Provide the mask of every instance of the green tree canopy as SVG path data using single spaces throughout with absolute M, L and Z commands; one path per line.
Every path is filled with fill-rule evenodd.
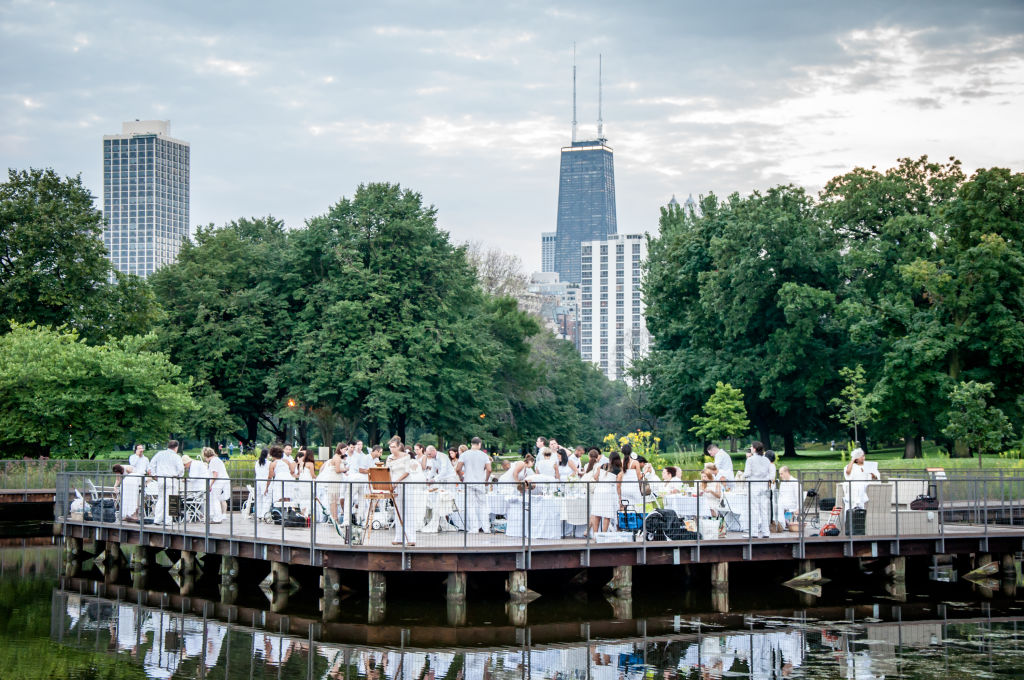
M 93 342 L 128 334 L 147 334 L 158 315 L 158 310 L 145 282 L 137 276 L 117 273 L 113 278 L 102 240 L 103 217 L 93 206 L 93 198 L 82 184 L 80 177 L 62 178 L 52 170 L 33 169 L 26 171 L 8 170 L 8 181 L 0 185 L 0 332 L 6 332 L 10 322 L 39 324 L 52 327 L 65 326 L 78 330 L 82 337 Z
M 749 429 L 750 423 L 747 417 L 743 393 L 729 384 L 717 381 L 714 392 L 705 403 L 702 414 L 693 416 L 694 426 L 688 430 L 703 440 L 715 440 L 742 435 Z
M 89 456 L 132 441 L 149 441 L 165 438 L 180 427 L 195 405 L 189 393 L 191 383 L 180 379 L 180 371 L 164 354 L 152 349 L 155 340 L 153 336 L 130 336 L 100 345 L 87 345 L 76 332 L 15 324 L 10 332 L 0 337 L 0 448 L 9 453 L 17 453 L 19 449 L 40 447 L 58 457 Z
M 980 454 L 998 452 L 1006 439 L 1012 437 L 1013 429 L 1005 414 L 997 407 L 989 406 L 987 402 L 993 395 L 993 385 L 989 383 L 980 383 L 973 381 L 959 383 L 952 388 L 949 395 L 950 407 L 945 416 L 946 424 L 942 431 L 950 439 L 963 442 L 971 452 L 979 454 L 979 467 L 981 463 Z

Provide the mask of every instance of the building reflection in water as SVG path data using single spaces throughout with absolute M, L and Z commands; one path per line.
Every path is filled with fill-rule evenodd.
M 878 606 L 849 610 L 856 620 L 826 620 L 814 614 L 835 614 L 835 608 L 820 613 L 812 610 L 792 616 L 737 616 L 741 628 L 730 630 L 696 616 L 635 620 L 637 635 L 613 640 L 584 639 L 560 643 L 530 644 L 530 627 L 519 630 L 523 642 L 515 646 L 472 647 L 418 648 L 400 644 L 410 633 L 401 627 L 348 625 L 346 630 L 362 640 L 395 635 L 387 644 L 355 643 L 322 639 L 324 629 L 312 622 L 307 637 L 264 630 L 256 613 L 251 625 L 157 607 L 56 589 L 53 595 L 52 638 L 63 644 L 127 655 L 152 678 L 204 677 L 216 668 L 216 677 L 332 678 L 350 680 L 492 680 L 538 678 L 565 680 L 639 680 L 647 678 L 718 678 L 739 676 L 760 679 L 801 677 L 877 678 L 901 674 L 901 656 L 933 649 L 941 665 L 950 626 L 985 622 L 967 617 L 946 620 L 945 606 L 931 607 L 931 620 L 901 621 L 904 611 L 923 611 L 896 605 L 884 608 L 891 621 L 878 620 Z M 579 624 L 580 637 L 589 638 L 589 624 Z M 657 628 L 658 635 L 646 635 L 647 628 Z M 1002 620 L 1017 627 L 1018 618 Z

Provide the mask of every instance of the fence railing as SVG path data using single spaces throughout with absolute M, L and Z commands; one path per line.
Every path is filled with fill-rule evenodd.
M 467 483 L 458 481 L 369 483 L 363 479 L 336 481 L 147 477 L 78 470 L 57 473 L 55 514 L 63 522 L 107 525 L 142 532 L 160 532 L 334 549 L 399 546 L 403 549 L 500 549 L 523 550 L 566 543 L 588 548 L 610 543 L 644 546 L 677 543 L 699 546 L 724 541 L 786 541 L 803 545 L 809 542 L 853 540 L 859 536 L 892 539 L 1006 532 L 1024 526 L 1024 475 L 983 475 L 942 480 L 924 476 L 872 481 L 795 480 L 782 482 L 739 480 L 727 483 L 669 485 L 634 480 L 561 483 L 542 478 L 526 483 Z M 76 488 L 83 499 L 76 502 Z

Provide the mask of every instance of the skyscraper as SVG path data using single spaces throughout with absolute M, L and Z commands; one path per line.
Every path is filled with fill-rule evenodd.
M 599 96 L 597 138 L 589 141 L 577 141 L 575 63 L 573 69 L 573 113 L 571 146 L 561 148 L 561 155 L 554 270 L 559 273 L 562 282 L 580 283 L 580 247 L 582 242 L 605 238 L 617 232 L 613 154 L 603 134 L 603 121 L 601 115 L 601 78 L 599 74 Z
M 542 266 L 541 271 L 546 273 L 555 271 L 555 254 L 556 232 L 542 232 Z
M 581 243 L 580 350 L 583 359 L 595 363 L 610 380 L 625 379 L 627 370 L 632 362 L 646 355 L 650 345 L 650 335 L 646 326 L 641 286 L 643 263 L 647 255 L 647 242 L 644 234 L 620 234 Z
M 171 138 L 169 121 L 135 121 L 123 123 L 121 135 L 107 135 L 103 137 L 104 171 L 104 215 L 106 222 L 104 242 L 113 266 L 118 271 L 147 276 L 158 268 L 175 260 L 183 240 L 189 235 L 189 186 L 190 148 L 188 143 Z

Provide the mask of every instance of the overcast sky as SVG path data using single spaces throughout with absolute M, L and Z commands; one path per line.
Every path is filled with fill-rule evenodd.
M 276 215 L 294 228 L 368 181 L 394 181 L 420 192 L 456 241 L 475 239 L 521 256 L 528 270 L 540 269 L 540 233 L 555 228 L 559 150 L 570 137 L 572 43 L 577 47 L 580 136 L 593 136 L 597 114 L 597 54 L 604 54 L 604 129 L 615 154 L 619 232 L 656 231 L 660 207 L 674 195 L 743 192 L 789 182 L 817 191 L 828 179 L 855 166 L 889 167 L 901 156 L 959 157 L 967 167 L 1024 167 L 1024 2 L 578 2 L 191 2 L 57 2 L 0 0 L 0 158 L 8 168 L 46 167 L 81 176 L 96 196 L 102 192 L 101 138 L 129 119 L 170 119 L 172 135 L 191 143 L 192 224 L 221 223 L 242 216 Z

